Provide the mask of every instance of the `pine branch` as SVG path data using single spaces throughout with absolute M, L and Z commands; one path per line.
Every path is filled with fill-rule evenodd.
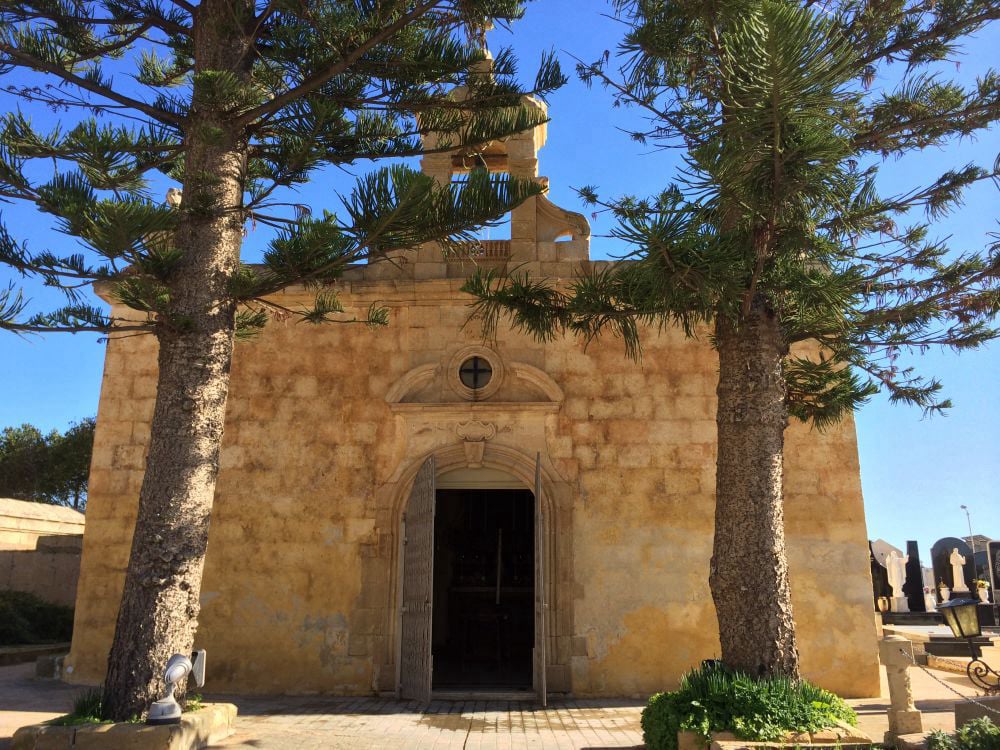
M 444 0 L 427 0 L 401 16 L 395 21 L 371 36 L 344 56 L 323 69 L 308 76 L 299 84 L 278 95 L 265 104 L 248 110 L 235 120 L 236 126 L 247 126 L 266 116 L 279 110 L 288 103 L 304 97 L 320 88 L 330 80 L 346 71 L 366 54 L 414 21 L 425 15 Z
M 79 88 L 143 113 L 163 124 L 179 126 L 185 122 L 185 118 L 116 92 L 104 86 L 70 72 L 55 64 L 46 62 L 15 48 L 4 42 L 0 42 L 0 52 L 12 59 L 16 64 L 53 75 Z

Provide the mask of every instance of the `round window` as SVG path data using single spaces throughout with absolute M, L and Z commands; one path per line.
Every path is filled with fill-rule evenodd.
M 459 377 L 462 384 L 468 388 L 474 390 L 478 390 L 484 388 L 490 381 L 492 377 L 493 371 L 489 361 L 476 355 L 465 360 L 462 364 L 459 370 Z

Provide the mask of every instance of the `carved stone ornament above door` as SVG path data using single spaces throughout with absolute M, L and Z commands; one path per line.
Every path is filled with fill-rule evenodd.
M 467 422 L 459 423 L 455 429 L 456 434 L 462 439 L 468 468 L 478 468 L 482 466 L 483 458 L 487 441 L 492 439 L 496 436 L 498 429 L 496 424 L 477 420 L 472 420 Z

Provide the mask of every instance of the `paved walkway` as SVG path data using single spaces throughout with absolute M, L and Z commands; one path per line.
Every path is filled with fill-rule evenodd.
M 240 707 L 235 735 L 213 747 L 230 749 L 291 750 L 591 750 L 641 747 L 640 715 L 642 702 L 584 700 L 555 702 L 544 710 L 529 703 L 481 701 L 435 702 L 423 711 L 416 704 L 369 698 L 206 696 L 207 700 L 229 700 Z M 85 690 L 58 682 L 34 680 L 34 665 L 0 666 L 0 750 L 8 750 L 10 737 L 18 726 L 45 721 L 70 711 L 75 696 Z M 954 729 L 952 707 L 957 697 L 952 689 L 964 695 L 975 695 L 965 676 L 934 670 L 928 673 L 916 668 L 909 670 L 918 708 L 924 712 L 924 729 Z M 879 742 L 887 728 L 888 698 L 849 700 L 858 713 L 862 730 Z
M 909 670 L 915 705 L 923 714 L 923 725 L 925 732 L 936 729 L 954 731 L 954 703 L 962 696 L 973 697 L 978 693 L 964 675 L 937 670 L 928 670 L 914 667 Z M 881 671 L 881 698 L 853 699 L 847 701 L 858 714 L 859 728 L 879 743 L 888 729 L 887 711 L 889 707 L 888 688 L 884 667 Z
M 236 734 L 217 746 L 221 748 L 264 748 L 279 750 L 359 749 L 404 750 L 564 750 L 643 747 L 639 719 L 643 703 L 636 701 L 560 701 L 542 709 L 529 703 L 497 701 L 459 701 L 435 702 L 423 711 L 416 704 L 377 699 L 283 698 L 231 698 L 240 708 Z
M 591 750 L 642 747 L 639 719 L 643 703 L 639 701 L 561 701 L 542 709 L 529 703 L 492 701 L 434 702 L 425 711 L 413 703 L 365 698 L 208 696 L 205 700 L 224 700 L 239 705 L 236 734 L 214 747 L 272 750 L 487 750 Z M 86 690 L 56 681 L 34 680 L 34 664 L 0 667 L 0 750 L 7 750 L 14 731 L 21 726 L 50 720 L 71 710 L 75 697 Z
M 34 663 L 0 667 L 0 750 L 7 750 L 11 737 L 16 729 L 22 726 L 47 721 L 72 710 L 75 696 L 86 690 L 67 685 L 57 680 L 35 680 L 34 675 L 35 667 Z

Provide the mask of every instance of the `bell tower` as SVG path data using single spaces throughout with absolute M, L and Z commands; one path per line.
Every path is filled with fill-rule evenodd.
M 470 244 L 467 251 L 446 254 L 435 242 L 425 245 L 416 253 L 415 278 L 461 277 L 468 274 L 475 265 L 482 264 L 498 267 L 516 266 L 549 276 L 571 276 L 572 270 L 570 266 L 589 259 L 590 226 L 584 216 L 558 207 L 543 193 L 524 202 L 510 213 L 510 240 L 481 240 Z M 537 181 L 547 188 L 548 178 L 539 176 L 538 152 L 547 141 L 547 121 L 531 129 L 481 146 L 423 155 L 420 169 L 445 185 L 476 167 Z M 520 105 L 539 114 L 541 120 L 547 117 L 547 104 L 533 97 L 524 96 Z M 443 140 L 438 134 L 430 133 L 422 139 L 427 150 L 437 149 Z M 487 51 L 487 59 L 481 65 L 482 75 L 491 75 L 492 59 Z M 460 102 L 467 94 L 467 87 L 458 87 L 452 94 Z

